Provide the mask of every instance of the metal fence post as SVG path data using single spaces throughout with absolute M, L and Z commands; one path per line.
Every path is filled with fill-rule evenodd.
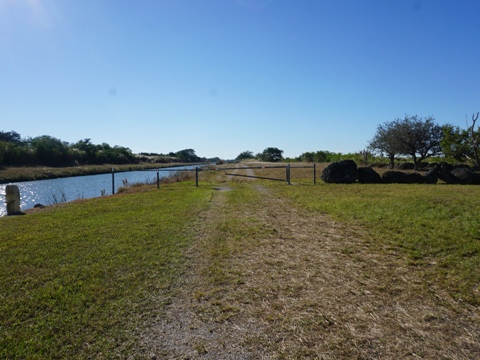
M 316 184 L 316 163 L 314 163 L 313 166 L 313 172 L 314 174 L 313 173 L 314 184 Z
M 195 170 L 196 172 L 196 187 L 200 186 L 198 184 L 198 175 L 199 169 L 197 166 Z
M 156 172 L 157 178 L 157 189 L 161 188 L 160 187 L 160 179 L 159 174 L 159 170 L 157 167 L 157 174 Z
M 115 182 L 114 169 L 112 166 L 112 195 L 115 194 Z
M 292 184 L 290 182 L 290 164 L 288 164 L 286 168 L 286 176 L 288 185 Z

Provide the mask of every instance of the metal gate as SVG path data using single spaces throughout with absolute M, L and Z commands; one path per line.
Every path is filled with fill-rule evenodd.
M 225 175 L 252 178 L 268 180 L 287 182 L 290 186 L 291 182 L 291 168 L 313 168 L 313 179 L 315 185 L 316 183 L 316 163 L 311 166 L 297 166 L 297 167 L 286 164 L 288 165 L 274 166 L 258 166 L 244 167 L 238 168 L 240 167 L 228 168 L 216 168 L 215 170 L 227 171 L 230 170 L 237 170 L 260 169 L 271 169 L 280 168 L 285 169 L 285 178 L 279 179 L 281 178 L 264 177 L 266 176 L 249 175 L 233 173 L 225 173 Z

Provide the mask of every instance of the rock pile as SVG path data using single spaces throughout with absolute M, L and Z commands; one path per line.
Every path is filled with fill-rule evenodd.
M 357 167 L 356 163 L 352 160 L 342 160 L 344 161 L 335 162 L 326 167 L 323 172 L 321 177 L 324 182 L 329 183 L 353 183 L 357 181 L 364 184 L 392 183 L 409 184 L 436 184 L 439 179 L 448 184 L 461 184 L 466 185 L 475 184 L 480 185 L 480 173 L 476 172 L 468 166 L 463 165 L 455 166 L 443 162 L 436 165 L 424 175 L 416 172 L 409 173 L 391 170 L 386 172 L 381 176 L 370 167 Z

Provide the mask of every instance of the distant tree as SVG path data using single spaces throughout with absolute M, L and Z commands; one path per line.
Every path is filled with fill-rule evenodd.
M 135 157 L 131 150 L 129 148 L 116 145 L 113 147 L 108 146 L 110 147 L 109 148 L 104 150 L 112 163 L 119 164 L 124 164 L 131 163 L 135 162 Z M 107 145 L 109 144 L 105 144 L 103 145 Z
M 315 153 L 311 152 L 305 152 L 300 155 L 300 160 L 306 162 L 312 162 L 316 161 L 314 159 Z
M 418 170 L 418 164 L 426 158 L 440 154 L 442 149 L 440 143 L 443 138 L 443 131 L 442 127 L 435 123 L 434 118 L 430 117 L 424 119 L 416 115 L 412 116 L 405 115 L 404 119 L 395 119 L 394 121 L 378 126 L 376 134 L 369 144 L 370 149 L 386 153 L 389 157 L 390 161 L 389 167 L 393 167 L 395 155 L 399 154 L 411 156 L 414 163 L 415 170 Z
M 69 147 L 68 143 L 62 141 L 53 137 L 47 135 L 43 135 L 30 140 L 30 144 L 34 154 L 37 164 L 48 165 L 55 166 L 64 165 L 71 162 Z
M 317 151 L 314 156 L 314 161 L 317 162 L 321 163 L 322 162 L 326 162 L 337 161 L 338 158 L 343 156 L 341 155 L 343 154 L 336 154 L 329 151 L 325 151 L 321 150 L 322 151 Z
M 398 136 L 397 120 L 393 122 L 387 122 L 383 124 L 378 125 L 376 132 L 373 138 L 369 143 L 369 147 L 371 150 L 386 154 L 389 159 L 389 164 L 388 166 L 390 169 L 394 167 L 395 156 L 400 153 L 400 146 Z
M 312 152 L 308 152 L 302 153 L 298 159 L 298 160 L 308 162 L 315 162 L 319 163 L 337 161 L 344 159 L 344 155 L 340 153 L 334 153 L 329 151 L 319 150 L 321 151 Z M 349 158 L 348 155 L 347 158 Z
M 443 130 L 441 126 L 435 123 L 435 119 L 431 116 L 427 118 L 423 119 L 416 115 L 414 116 L 407 116 L 398 122 L 398 136 L 400 144 L 400 153 L 411 156 L 414 163 L 414 169 L 418 171 L 418 164 L 427 158 L 437 155 L 441 153 L 441 148 L 440 143 L 443 138 Z
M 479 150 L 480 142 L 480 132 L 478 128 L 477 127 L 477 131 L 475 131 L 475 126 L 478 119 L 480 113 L 477 112 L 477 115 L 473 114 L 472 117 L 472 124 L 468 129 L 469 140 L 473 154 L 473 161 L 477 167 L 480 167 L 480 148 Z
M 475 129 L 476 123 L 479 117 L 479 113 L 472 115 L 472 125 L 469 127 L 467 121 L 467 129 L 462 129 L 459 127 L 448 124 L 443 127 L 443 134 L 444 136 L 441 142 L 442 152 L 447 156 L 459 161 L 470 160 L 475 166 L 480 167 L 480 128 Z
M 238 161 L 239 161 L 247 159 L 251 159 L 255 157 L 252 151 L 245 151 L 241 153 L 236 157 L 237 162 Z
M 202 161 L 202 159 L 196 155 L 194 150 L 192 149 L 185 149 L 175 153 L 175 156 L 182 162 L 198 162 Z
M 442 126 L 443 134 L 443 138 L 440 145 L 442 149 L 442 153 L 447 157 L 452 158 L 458 161 L 464 161 L 472 158 L 473 154 L 470 147 L 468 131 L 457 126 L 449 124 Z
M 11 143 L 18 144 L 22 143 L 22 140 L 20 134 L 16 133 L 18 132 L 12 131 L 8 132 L 0 131 L 0 141 L 7 142 Z
M 5 156 L 5 154 L 7 150 L 7 143 L 3 141 L 0 141 L 0 165 L 1 165 Z
M 281 150 L 275 147 L 267 147 L 263 152 L 259 154 L 259 158 L 263 161 L 270 162 L 278 162 L 282 160 L 283 158 L 282 153 L 283 155 L 283 150 Z
M 73 151 L 74 160 L 76 160 L 80 163 L 97 163 L 97 157 L 96 155 L 97 151 L 97 147 L 92 143 L 90 138 L 85 138 L 87 139 L 80 140 L 76 143 L 71 146 Z

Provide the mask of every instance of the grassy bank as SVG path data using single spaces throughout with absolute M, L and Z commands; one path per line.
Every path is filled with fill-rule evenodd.
M 210 198 L 212 191 L 206 188 L 198 189 L 188 184 L 177 183 L 167 189 L 103 198 L 68 204 L 42 212 L 20 217 L 8 217 L 0 219 L 1 234 L 0 241 L 0 358 L 123 358 L 136 343 L 135 328 L 145 320 L 141 317 L 156 317 L 161 309 L 161 302 L 168 300 L 168 290 L 182 272 L 184 261 L 183 249 L 191 243 L 198 216 Z

